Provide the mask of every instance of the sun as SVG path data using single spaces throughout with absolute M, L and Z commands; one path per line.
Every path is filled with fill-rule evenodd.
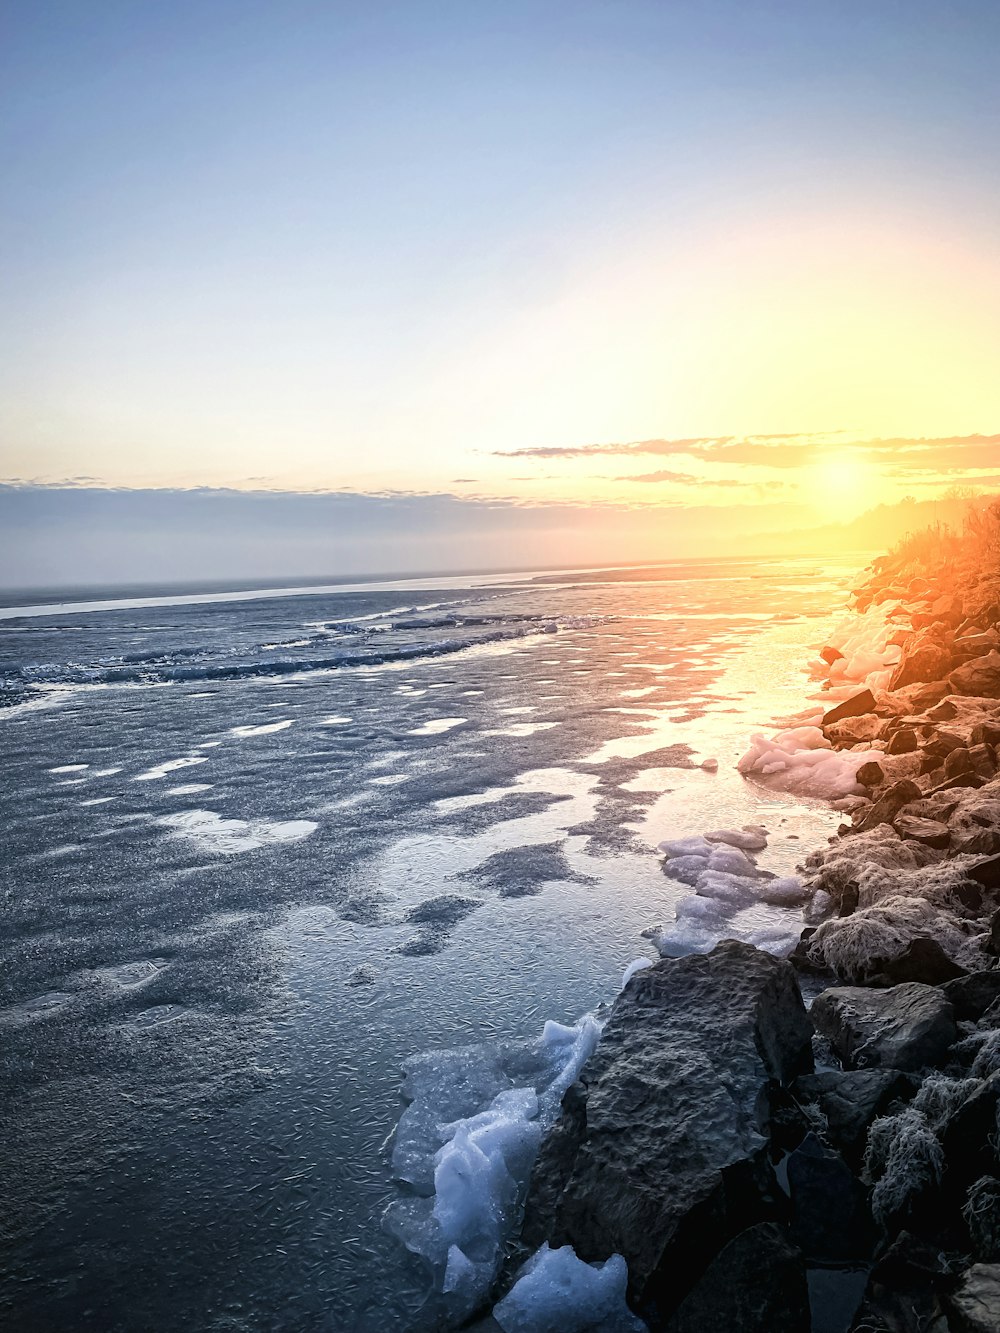
M 862 455 L 847 450 L 840 452 L 831 452 L 805 470 L 808 474 L 804 481 L 813 503 L 821 507 L 831 505 L 835 507 L 841 519 L 855 516 L 881 503 L 885 497 L 881 471 Z

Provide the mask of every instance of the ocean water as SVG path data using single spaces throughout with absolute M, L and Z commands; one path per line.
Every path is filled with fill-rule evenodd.
M 666 878 L 653 848 L 661 838 L 758 821 L 772 832 L 761 866 L 785 873 L 840 822 L 827 808 L 748 785 L 733 769 L 750 733 L 803 704 L 805 661 L 842 605 L 856 562 L 711 563 L 595 574 L 426 580 L 203 599 L 167 588 L 154 599 L 102 589 L 84 605 L 55 590 L 41 608 L 11 596 L 0 610 L 0 726 L 5 781 L 0 1072 L 6 1163 L 0 1317 L 19 1330 L 340 1330 L 367 1333 L 440 1327 L 427 1271 L 381 1224 L 386 1208 L 401 1196 L 389 1163 L 403 1061 L 418 1052 L 535 1036 L 548 1017 L 567 1023 L 615 997 L 625 965 L 653 951 L 642 932 L 672 920 L 673 904 L 690 890 Z M 751 908 L 735 931 L 781 911 Z

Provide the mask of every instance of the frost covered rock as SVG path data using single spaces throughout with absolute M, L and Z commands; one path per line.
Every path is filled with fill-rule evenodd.
M 894 783 L 883 792 L 862 817 L 856 827 L 858 832 L 865 832 L 881 824 L 892 824 L 906 805 L 921 798 L 923 792 L 912 780 L 906 779 Z
M 892 1070 L 864 1069 L 860 1070 L 831 1070 L 799 1077 L 792 1086 L 795 1096 L 803 1102 L 815 1104 L 822 1113 L 826 1123 L 825 1135 L 830 1143 L 849 1158 L 855 1158 L 863 1151 L 869 1126 L 896 1101 L 909 1099 L 914 1090 L 911 1082 L 903 1072 Z
M 683 1274 L 698 1272 L 742 1225 L 766 1214 L 765 1197 L 774 1182 L 766 1151 L 767 1113 L 761 1093 L 769 1079 L 785 1083 L 811 1064 L 811 1028 L 791 965 L 747 945 L 728 940 L 710 952 L 662 962 L 636 975 L 614 1005 L 598 1051 L 564 1101 L 562 1117 L 544 1143 L 532 1177 L 522 1233 L 527 1244 L 571 1245 L 588 1262 L 621 1253 L 628 1264 L 633 1304 L 642 1314 L 654 1308 L 664 1315 L 680 1298 L 678 1263 Z
M 938 988 L 918 983 L 906 983 L 883 990 L 871 990 L 859 987 L 830 988 L 815 999 L 810 1015 L 816 1027 L 829 1041 L 845 1065 L 850 1068 L 873 1067 L 916 1070 L 938 1063 L 958 1038 L 953 1007 Z
M 628 1273 L 624 1258 L 614 1254 L 602 1264 L 588 1264 L 578 1259 L 571 1246 L 552 1249 L 544 1243 L 521 1269 L 511 1290 L 494 1308 L 493 1317 L 504 1333 L 644 1333 L 646 1325 L 628 1309 L 625 1298 Z
M 773 1223 L 760 1223 L 744 1231 L 724 1246 L 665 1326 L 668 1333 L 794 1333 L 810 1328 L 809 1304 L 805 1270 L 801 1256 Z

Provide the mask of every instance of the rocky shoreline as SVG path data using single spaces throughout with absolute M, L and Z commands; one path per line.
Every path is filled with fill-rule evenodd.
M 906 551 L 878 560 L 853 599 L 858 616 L 880 626 L 879 648 L 863 684 L 844 676 L 845 653 L 832 644 L 822 652 L 835 704 L 820 717 L 824 764 L 831 748 L 847 761 L 854 792 L 837 803 L 851 821 L 802 867 L 806 927 L 787 960 L 733 939 L 638 971 L 628 980 L 607 1021 L 599 1047 L 563 1099 L 561 1116 L 544 1141 L 531 1177 L 517 1261 L 533 1253 L 535 1297 L 527 1315 L 509 1294 L 477 1328 L 530 1333 L 592 1327 L 610 1333 L 642 1326 L 662 1333 L 996 1333 L 1000 1328 L 1000 649 L 1000 574 L 983 570 L 977 552 L 958 549 L 936 567 Z M 552 1262 L 568 1245 L 595 1277 L 572 1323 L 557 1313 L 576 1279 Z M 602 1303 L 597 1278 L 611 1275 L 612 1256 L 622 1256 L 628 1268 L 627 1298 Z

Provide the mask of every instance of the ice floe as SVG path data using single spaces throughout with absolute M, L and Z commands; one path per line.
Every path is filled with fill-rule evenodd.
M 434 735 L 441 734 L 467 722 L 465 717 L 445 717 L 426 721 L 420 726 L 409 730 L 407 734 L 412 735 Z

